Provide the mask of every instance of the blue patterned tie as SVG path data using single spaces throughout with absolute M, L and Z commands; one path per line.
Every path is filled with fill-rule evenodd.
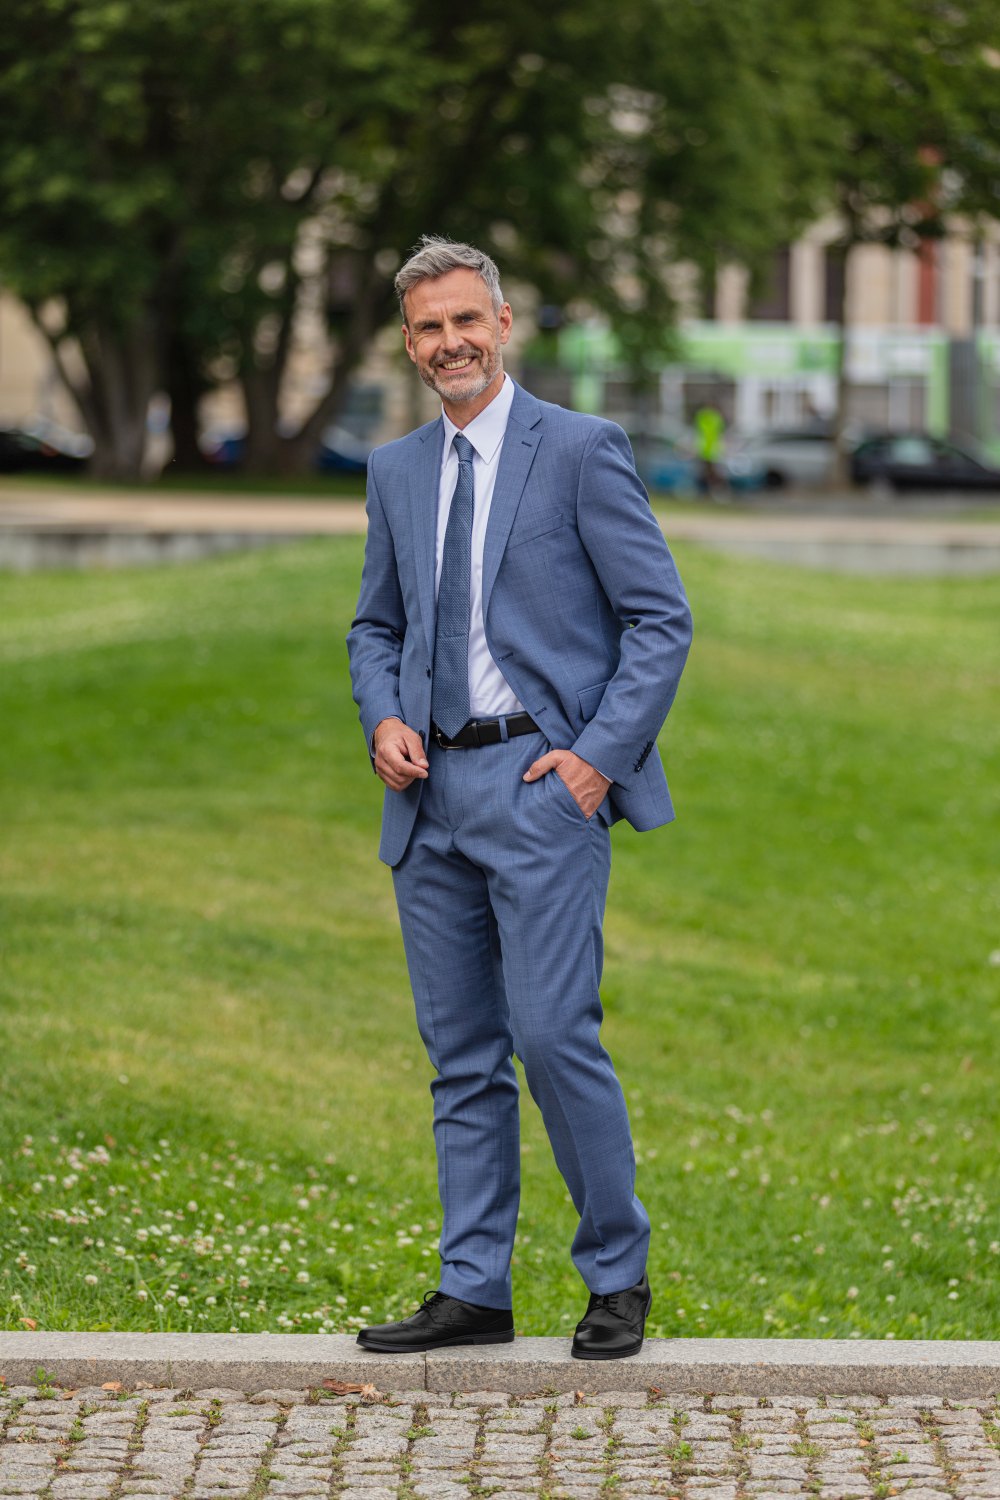
M 471 716 L 469 692 L 468 660 L 470 619 L 471 545 L 474 502 L 473 446 L 460 432 L 452 440 L 459 460 L 459 474 L 451 505 L 444 542 L 441 578 L 438 590 L 432 696 L 432 719 L 449 738 L 456 736 Z

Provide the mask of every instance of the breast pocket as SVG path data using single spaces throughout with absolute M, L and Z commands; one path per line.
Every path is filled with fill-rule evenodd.
M 548 509 L 541 511 L 535 511 L 519 520 L 519 524 L 512 529 L 507 544 L 507 550 L 523 545 L 560 528 L 566 523 L 566 515 L 561 509 Z

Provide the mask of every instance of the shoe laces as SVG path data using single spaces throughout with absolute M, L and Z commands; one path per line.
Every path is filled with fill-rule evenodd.
M 621 1299 L 627 1294 L 623 1291 L 619 1291 L 609 1294 L 595 1294 L 595 1307 L 601 1307 L 617 1317 L 624 1317 Z
M 430 1315 L 433 1308 L 448 1300 L 446 1295 L 437 1290 L 431 1290 L 424 1294 L 421 1305 L 421 1310 L 426 1310 Z

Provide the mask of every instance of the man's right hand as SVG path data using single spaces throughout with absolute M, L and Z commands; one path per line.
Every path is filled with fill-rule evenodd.
M 399 719 L 392 716 L 379 722 L 373 734 L 374 764 L 376 773 L 390 789 L 397 792 L 403 790 L 415 779 L 426 779 L 428 775 L 428 762 L 420 736 Z

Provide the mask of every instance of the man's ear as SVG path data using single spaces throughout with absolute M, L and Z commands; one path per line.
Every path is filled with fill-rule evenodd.
M 508 303 L 504 303 L 498 313 L 498 320 L 500 328 L 500 340 L 501 344 L 506 344 L 510 338 L 512 327 L 512 309 Z
M 412 362 L 416 363 L 416 355 L 410 335 L 408 324 L 404 322 L 402 329 L 406 350 L 408 355 Z

